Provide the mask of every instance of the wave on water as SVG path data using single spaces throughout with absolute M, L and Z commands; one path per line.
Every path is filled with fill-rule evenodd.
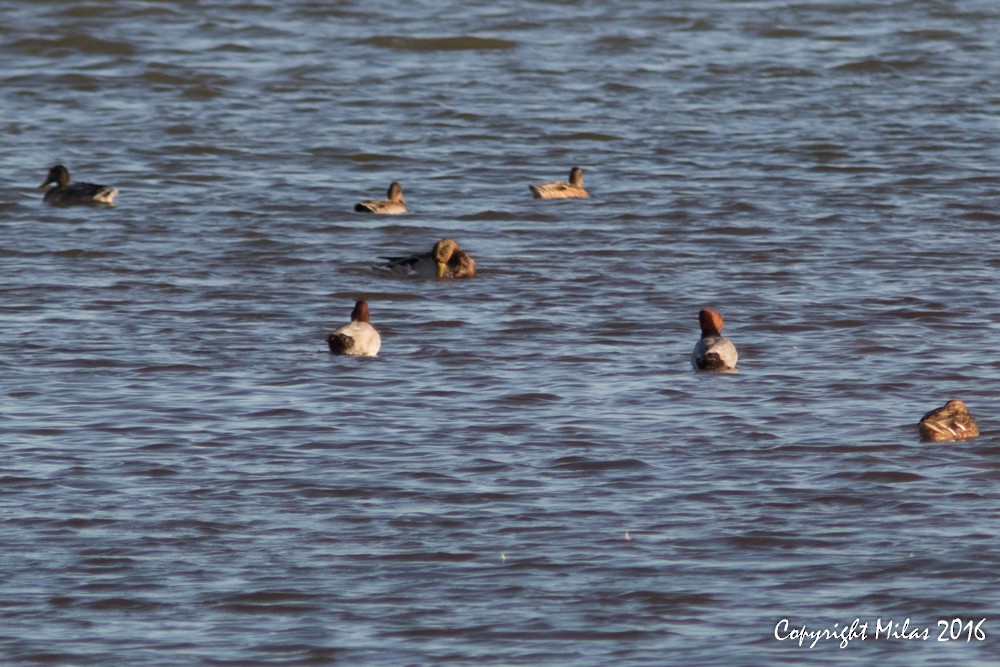
M 20 39 L 11 44 L 9 48 L 31 55 L 40 55 L 59 56 L 74 51 L 95 55 L 120 55 L 131 56 L 136 53 L 136 49 L 131 43 L 101 39 L 88 34 L 69 34 L 55 38 L 46 38 L 34 37 Z
M 513 49 L 519 44 L 510 40 L 494 38 L 485 38 L 469 36 L 433 37 L 423 38 L 391 35 L 389 36 L 377 36 L 362 40 L 362 43 L 386 49 L 421 52 L 430 51 L 502 50 Z

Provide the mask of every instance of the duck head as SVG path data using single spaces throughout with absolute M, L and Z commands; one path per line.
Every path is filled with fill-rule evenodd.
M 387 191 L 387 199 L 392 202 L 405 203 L 403 197 L 402 188 L 400 183 L 394 181 L 390 185 Z
M 702 309 L 699 313 L 699 319 L 702 337 L 715 336 L 720 336 L 724 325 L 724 321 L 720 313 L 710 309 Z
M 454 240 L 445 238 L 436 243 L 432 251 L 434 259 L 437 265 L 437 278 L 445 277 L 448 267 L 448 263 L 456 252 L 459 251 L 459 246 Z
M 39 187 L 40 190 L 44 189 L 50 184 L 55 184 L 60 187 L 67 187 L 70 183 L 70 179 L 68 170 L 63 165 L 59 164 L 50 168 L 46 179 Z
M 370 317 L 368 305 L 365 300 L 358 300 L 355 305 L 352 311 L 351 318 L 352 321 L 370 323 Z

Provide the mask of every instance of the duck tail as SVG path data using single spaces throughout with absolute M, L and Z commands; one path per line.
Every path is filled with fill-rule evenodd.
M 95 194 L 94 199 L 95 201 L 113 206 L 115 205 L 115 199 L 119 193 L 119 188 L 100 187 L 102 188 Z
M 339 334 L 330 334 L 327 338 L 328 345 L 331 353 L 336 354 L 346 354 L 354 345 L 354 340 L 351 336 L 341 333 Z
M 697 359 L 697 365 L 700 370 L 710 370 L 714 371 L 727 369 L 728 367 L 717 352 L 710 352 Z

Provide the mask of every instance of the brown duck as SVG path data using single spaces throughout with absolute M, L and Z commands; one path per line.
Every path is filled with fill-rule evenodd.
M 569 176 L 568 182 L 555 182 L 532 185 L 528 186 L 534 197 L 538 199 L 581 198 L 589 197 L 589 193 L 583 186 L 583 170 L 578 167 L 572 167 Z
M 365 212 L 379 214 L 399 214 L 406 213 L 406 208 L 400 183 L 396 182 L 392 182 L 387 191 L 387 199 L 381 200 L 369 200 L 360 202 L 356 204 L 354 210 L 357 212 Z
M 976 424 L 963 401 L 955 399 L 949 401 L 942 407 L 931 411 L 924 415 L 919 423 L 919 430 L 923 439 L 929 441 L 953 441 L 973 438 L 979 435 L 979 430 Z

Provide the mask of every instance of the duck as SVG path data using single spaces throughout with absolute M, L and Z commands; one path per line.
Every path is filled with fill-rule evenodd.
M 457 242 L 449 238 L 438 240 L 429 252 L 411 255 L 407 257 L 383 258 L 389 260 L 386 264 L 375 268 L 384 272 L 424 277 L 451 278 L 467 278 L 476 275 L 476 264 L 472 257 L 460 248 Z
M 370 316 L 368 304 L 363 300 L 357 300 L 351 314 L 351 322 L 337 329 L 328 335 L 326 339 L 331 353 L 358 356 L 376 356 L 380 349 L 381 343 L 380 335 L 370 322 Z
M 962 440 L 973 438 L 979 435 L 979 430 L 968 409 L 964 402 L 958 399 L 948 400 L 944 406 L 926 413 L 921 419 L 918 425 L 919 431 L 924 440 L 933 442 Z
M 69 172 L 65 166 L 59 164 L 50 168 L 46 180 L 39 186 L 39 190 L 45 190 L 43 201 L 49 205 L 56 206 L 88 205 L 95 206 L 115 206 L 115 197 L 120 193 L 118 189 L 103 185 L 81 182 L 71 184 Z M 56 185 L 46 189 L 50 184 Z
M 699 313 L 699 319 L 701 330 L 701 336 L 692 353 L 691 360 L 693 367 L 698 370 L 725 371 L 735 370 L 738 354 L 734 345 L 731 341 L 720 334 L 725 324 L 721 314 L 711 309 L 702 309 Z
M 406 213 L 406 208 L 400 183 L 394 181 L 390 185 L 387 191 L 387 199 L 383 200 L 369 200 L 360 202 L 356 204 L 354 210 L 357 212 L 365 212 L 377 214 L 401 214 Z
M 590 196 L 588 191 L 583 186 L 583 171 L 580 167 L 573 166 L 569 173 L 568 182 L 555 182 L 533 185 L 528 186 L 534 197 L 538 199 L 581 198 L 586 198 Z

